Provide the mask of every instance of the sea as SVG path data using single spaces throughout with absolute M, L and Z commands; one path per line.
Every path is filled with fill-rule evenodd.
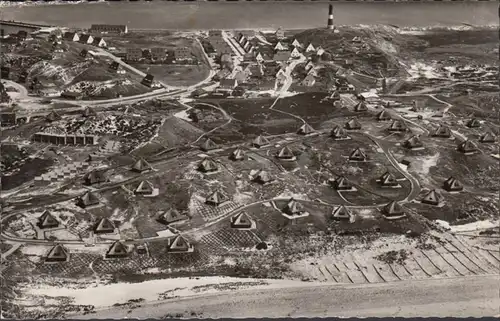
M 279 27 L 286 29 L 305 29 L 326 26 L 328 11 L 328 2 L 255 2 L 170 2 L 160 1 L 146 2 L 142 1 L 136 2 L 121 1 L 117 2 L 98 2 L 65 3 L 36 5 L 11 5 L 4 3 L 0 7 L 0 19 L 87 29 L 92 24 L 102 23 L 109 24 L 125 24 L 131 29 L 160 29 L 183 30 L 223 29 L 275 29 Z M 499 26 L 498 3 L 494 2 L 332 2 L 334 9 L 334 24 L 339 25 L 389 25 L 401 28 L 420 28 L 472 26 Z

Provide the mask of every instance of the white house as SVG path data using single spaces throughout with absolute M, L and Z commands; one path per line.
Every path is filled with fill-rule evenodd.
M 313 86 L 315 83 L 315 79 L 313 75 L 309 74 L 303 79 L 303 80 L 301 84 L 308 87 Z
M 302 47 L 302 46 L 298 40 L 296 39 L 294 39 L 292 43 L 292 46 L 297 47 Z
M 106 47 L 107 45 L 103 38 L 99 37 L 95 37 L 94 40 L 93 45 L 99 47 Z
M 260 63 L 261 63 L 265 60 L 264 59 L 261 53 L 259 51 L 255 57 L 255 60 Z
M 274 50 L 283 51 L 281 50 L 286 50 L 286 48 L 280 43 L 282 42 L 279 42 L 275 45 Z
M 314 66 L 314 63 L 311 61 L 307 61 L 309 62 L 305 65 L 304 69 L 307 71 L 311 70 Z
M 80 36 L 79 42 L 86 44 L 92 44 L 94 40 L 93 36 L 85 34 Z
M 306 48 L 306 52 L 314 52 L 316 50 L 312 44 L 310 43 Z
M 297 48 L 296 46 L 292 51 L 291 53 L 291 57 L 293 58 L 297 58 L 301 56 L 301 54 Z
M 319 56 L 323 55 L 324 51 L 325 52 L 323 48 L 319 47 L 316 49 L 316 54 Z

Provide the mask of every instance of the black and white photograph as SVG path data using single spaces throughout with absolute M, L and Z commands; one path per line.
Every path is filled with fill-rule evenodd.
M 499 4 L 495 1 L 100 1 L 0 2 L 0 162 L 0 317 L 8 319 L 146 319 L 355 317 L 500 317 L 500 171 Z

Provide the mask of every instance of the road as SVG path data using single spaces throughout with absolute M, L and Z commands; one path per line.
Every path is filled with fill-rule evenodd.
M 490 276 L 419 280 L 357 285 L 320 285 L 314 284 L 288 288 L 243 290 L 181 298 L 145 304 L 132 310 L 116 308 L 101 310 L 91 314 L 66 317 L 71 319 L 138 318 L 160 318 L 170 315 L 182 314 L 187 318 L 192 311 L 204 318 L 282 317 L 481 317 L 498 315 L 500 303 L 499 290 L 499 276 Z

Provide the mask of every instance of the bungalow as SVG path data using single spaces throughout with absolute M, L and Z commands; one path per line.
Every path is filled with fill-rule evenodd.
M 102 47 L 100 48 L 107 47 L 107 45 L 103 38 L 101 37 L 94 37 L 94 40 L 92 44 L 93 45 L 97 47 Z
M 281 42 L 277 41 L 279 42 L 274 46 L 274 50 L 280 51 L 285 50 L 286 50 L 285 46 L 282 45 Z
M 291 52 L 290 54 L 292 58 L 298 58 L 302 55 L 301 54 L 296 46 Z
M 126 55 L 126 60 L 129 61 L 138 61 L 142 59 L 142 49 L 140 48 L 127 48 Z
M 78 42 L 80 38 L 78 34 L 73 32 L 65 32 L 63 36 L 63 39 L 67 41 L 69 41 Z
M 273 60 L 277 62 L 287 62 L 291 57 L 291 53 L 287 51 L 279 51 L 273 56 Z
M 220 81 L 220 85 L 218 89 L 220 91 L 231 91 L 238 86 L 238 81 L 235 79 L 229 79 L 225 78 L 227 79 L 223 79 Z
M 79 42 L 85 44 L 92 44 L 94 40 L 94 38 L 90 35 L 84 34 L 80 36 Z
M 314 85 L 315 83 L 315 79 L 313 75 L 310 74 L 306 76 L 301 83 L 304 86 L 310 87 Z
M 316 51 L 316 50 L 312 44 L 310 42 L 309 44 L 306 48 L 306 52 L 312 52 Z

